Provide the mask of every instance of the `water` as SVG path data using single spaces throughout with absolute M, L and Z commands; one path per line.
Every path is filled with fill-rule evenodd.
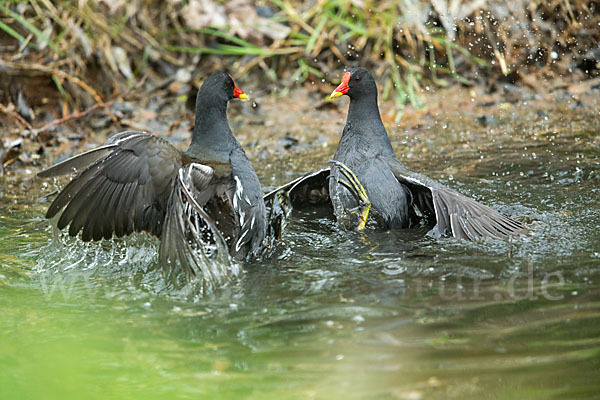
M 528 121 L 516 126 L 508 113 L 494 131 L 463 126 L 463 120 L 451 121 L 443 138 L 432 131 L 395 135 L 393 143 L 408 165 L 508 213 L 523 216 L 534 235 L 509 242 L 486 240 L 479 243 L 426 237 L 422 231 L 341 233 L 329 218 L 306 211 L 294 214 L 286 232 L 284 245 L 272 258 L 247 264 L 239 281 L 209 295 L 197 299 L 167 290 L 156 267 L 156 241 L 141 235 L 119 241 L 90 244 L 60 237 L 56 240 L 43 217 L 52 185 L 41 187 L 30 172 L 4 178 L 0 214 L 0 399 L 163 399 L 168 398 L 247 399 L 499 399 L 598 398 L 600 394 L 600 144 L 596 120 L 555 120 L 543 125 Z M 258 171 L 262 181 L 275 185 L 327 160 L 334 148 L 329 148 L 263 164 Z

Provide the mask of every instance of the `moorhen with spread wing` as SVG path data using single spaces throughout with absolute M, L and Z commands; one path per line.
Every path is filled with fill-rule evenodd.
M 377 87 L 371 74 L 363 68 L 355 68 L 343 74 L 341 83 L 331 95 L 331 99 L 344 95 L 351 97 L 346 124 L 332 161 L 333 165 L 307 174 L 271 192 L 268 196 L 286 196 L 293 206 L 331 202 L 335 214 L 338 218 L 358 213 L 359 221 L 351 221 L 363 230 L 370 209 L 379 225 L 389 228 L 407 228 L 424 219 L 433 226 L 433 236 L 450 236 L 472 240 L 483 237 L 491 237 L 505 239 L 516 234 L 527 234 L 527 230 L 522 224 L 427 177 L 410 171 L 397 159 L 380 116 L 377 101 Z
M 208 283 L 219 284 L 222 278 L 218 269 L 231 264 L 226 249 L 216 267 L 206 260 L 220 248 L 229 249 L 230 255 L 237 259 L 245 259 L 261 253 L 269 243 L 270 237 L 265 204 L 261 187 L 254 169 L 241 146 L 232 133 L 227 120 L 227 103 L 234 98 L 247 99 L 246 94 L 236 86 L 232 77 L 224 73 L 216 73 L 206 79 L 197 94 L 194 129 L 190 146 L 186 151 L 180 151 L 164 139 L 145 132 L 127 131 L 113 136 L 106 145 L 68 159 L 39 173 L 39 177 L 54 177 L 80 170 L 79 174 L 66 185 L 49 207 L 46 217 L 51 219 L 62 210 L 56 226 L 61 230 L 69 225 L 69 235 L 75 236 L 82 230 L 81 239 L 85 241 L 107 239 L 144 231 L 160 238 L 159 254 L 161 262 L 174 264 L 178 261 L 189 276 L 201 274 Z

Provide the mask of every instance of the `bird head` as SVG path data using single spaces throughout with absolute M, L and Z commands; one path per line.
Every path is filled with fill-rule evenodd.
M 370 73 L 366 69 L 360 68 L 354 68 L 349 71 L 345 72 L 342 77 L 341 82 L 338 87 L 334 90 L 330 96 L 331 99 L 339 97 L 343 95 L 347 95 L 352 99 L 364 95 L 377 95 L 377 88 L 374 80 Z
M 218 103 L 227 102 L 235 98 L 244 99 L 242 100 L 248 99 L 247 95 L 240 89 L 236 85 L 233 78 L 230 74 L 218 72 L 219 73 L 214 73 L 207 77 L 198 92 L 197 101 L 198 103 L 201 98 L 212 99 L 211 101 L 217 101 Z

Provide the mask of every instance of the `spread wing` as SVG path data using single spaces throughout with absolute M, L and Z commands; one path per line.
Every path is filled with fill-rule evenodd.
M 211 192 L 210 186 L 213 182 L 214 170 L 206 165 L 194 163 L 180 169 L 175 180 L 175 185 L 168 202 L 166 216 L 159 249 L 159 259 L 162 266 L 167 269 L 168 275 L 173 279 L 177 279 L 179 268 L 183 270 L 186 276 L 201 276 L 203 290 L 208 291 L 221 285 L 239 273 L 237 266 L 233 264 L 229 256 L 227 244 L 215 222 L 197 201 L 198 193 Z
M 267 236 L 269 240 L 268 247 L 272 247 L 281 237 L 287 223 L 287 219 L 293 208 L 309 204 L 318 204 L 326 202 L 329 198 L 328 189 L 328 179 L 330 175 L 331 168 L 329 166 L 318 170 L 310 172 L 283 185 L 271 191 L 264 195 L 264 200 L 267 211 Z
M 310 172 L 283 185 L 269 192 L 264 196 L 265 202 L 271 203 L 277 196 L 286 196 L 290 205 L 297 208 L 303 204 L 316 204 L 324 202 L 329 199 L 329 195 L 328 190 L 331 167 L 328 166 L 321 169 Z
M 526 227 L 520 223 L 441 184 L 425 176 L 409 171 L 401 162 L 394 158 L 384 158 L 397 179 L 408 187 L 412 194 L 415 206 L 421 213 L 430 218 L 435 218 L 436 225 L 435 230 L 441 235 L 473 240 L 483 237 L 492 237 L 506 240 L 509 236 L 528 233 Z
M 74 236 L 83 229 L 82 240 L 86 241 L 93 240 L 108 239 L 114 234 L 119 237 L 138 231 L 146 231 L 160 238 L 168 200 L 178 172 L 182 164 L 182 153 L 165 140 L 147 133 L 134 131 L 126 131 L 112 137 L 106 145 L 73 157 L 39 173 L 39 177 L 51 177 L 67 174 L 80 169 L 79 174 L 60 192 L 47 211 L 46 218 L 52 218 L 64 209 L 57 223 L 59 230 L 69 226 L 69 235 Z

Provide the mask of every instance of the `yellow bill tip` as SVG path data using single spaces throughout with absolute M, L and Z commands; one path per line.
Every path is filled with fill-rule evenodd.
M 343 95 L 343 93 L 342 92 L 334 91 L 333 91 L 330 96 L 330 99 L 334 99 Z

